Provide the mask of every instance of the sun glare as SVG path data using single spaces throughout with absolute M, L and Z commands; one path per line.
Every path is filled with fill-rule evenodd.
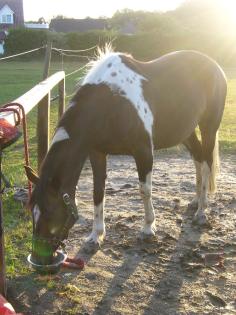
M 162 11 L 173 10 L 186 1 L 192 1 L 190 0 L 142 0 L 138 1 L 124 0 L 119 0 L 118 3 L 113 1 L 101 0 L 99 2 L 93 1 L 92 7 L 89 2 L 84 4 L 81 8 L 78 0 L 41 0 L 40 5 L 31 0 L 24 0 L 25 14 L 26 20 L 36 20 L 42 16 L 48 20 L 58 15 L 62 15 L 67 17 L 80 18 L 84 18 L 88 16 L 95 18 L 96 17 L 104 16 L 111 17 L 117 10 L 121 10 L 124 8 L 128 8 L 133 10 Z M 212 3 L 219 9 L 219 13 L 216 18 L 223 21 L 225 30 L 230 33 L 236 33 L 236 0 L 207 0 Z M 199 2 L 204 2 L 204 0 L 199 0 Z
M 236 0 L 223 0 L 220 2 L 221 10 L 222 8 L 222 13 L 228 17 L 228 19 L 229 25 L 235 28 L 236 28 Z M 236 29 L 232 30 L 235 31 L 235 30 Z

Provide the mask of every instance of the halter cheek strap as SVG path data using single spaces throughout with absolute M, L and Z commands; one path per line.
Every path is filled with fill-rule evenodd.
M 68 193 L 64 193 L 63 196 L 63 200 L 66 207 L 69 215 L 70 215 L 74 218 L 75 222 L 77 220 L 79 216 L 78 215 L 78 210 L 75 204 L 71 199 Z
M 79 218 L 77 208 L 75 204 L 71 199 L 68 193 L 64 193 L 63 196 L 63 200 L 66 207 L 67 213 L 68 216 L 62 229 L 58 237 L 58 239 L 61 243 L 64 240 L 65 236 L 66 235 L 67 235 L 69 230 Z

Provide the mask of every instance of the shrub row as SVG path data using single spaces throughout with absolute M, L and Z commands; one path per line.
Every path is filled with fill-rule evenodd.
M 52 40 L 54 47 L 66 49 L 85 49 L 95 45 L 104 46 L 105 43 L 111 41 L 116 50 L 123 51 L 130 53 L 136 58 L 144 60 L 152 59 L 171 51 L 185 49 L 192 49 L 200 51 L 207 54 L 218 61 L 222 66 L 236 66 L 236 52 L 234 48 L 236 47 L 236 40 L 232 37 L 225 38 L 223 35 L 197 31 L 192 31 L 188 30 L 179 32 L 178 31 L 169 33 L 163 30 L 145 33 L 140 33 L 131 36 L 118 34 L 111 31 L 98 31 L 83 33 L 69 33 L 65 34 L 26 29 L 13 29 L 8 36 L 6 42 L 6 55 L 14 54 L 45 45 L 48 39 Z M 45 52 L 41 51 L 35 54 L 24 56 L 23 59 L 43 57 Z M 95 52 L 85 52 L 86 56 Z M 58 59 L 58 55 L 54 54 L 53 57 Z

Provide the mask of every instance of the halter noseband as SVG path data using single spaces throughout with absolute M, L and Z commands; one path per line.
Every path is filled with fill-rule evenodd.
M 75 204 L 71 199 L 68 193 L 64 193 L 62 196 L 63 201 L 67 211 L 67 218 L 58 236 L 56 236 L 50 239 L 49 238 L 33 236 L 33 240 L 42 242 L 43 243 L 53 246 L 57 247 L 60 246 L 64 247 L 63 241 L 67 236 L 69 230 L 79 218 L 78 214 L 78 210 Z

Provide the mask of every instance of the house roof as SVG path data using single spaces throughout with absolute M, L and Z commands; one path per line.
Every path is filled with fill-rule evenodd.
M 10 13 L 14 14 L 12 13 L 14 13 L 12 9 L 6 4 L 7 5 L 5 5 L 1 8 L 0 9 L 0 13 L 2 9 L 5 8 L 9 9 L 8 13 L 10 10 Z
M 50 28 L 55 31 L 58 32 L 65 32 L 63 33 L 72 32 L 85 32 L 93 30 L 102 30 L 106 28 L 107 26 L 107 19 L 96 19 L 89 18 L 85 19 L 52 19 L 50 24 Z
M 14 12 L 15 16 L 15 24 L 18 25 L 23 25 L 24 23 L 24 17 L 23 4 L 23 0 L 0 0 L 0 10 L 6 5 L 8 5 L 10 9 Z

